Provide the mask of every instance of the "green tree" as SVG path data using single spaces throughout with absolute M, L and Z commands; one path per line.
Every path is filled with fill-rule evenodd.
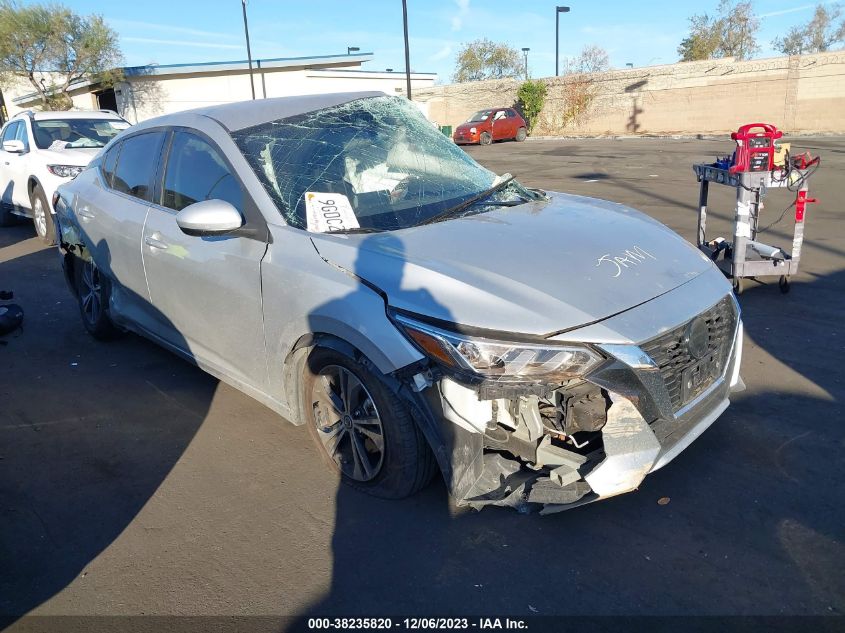
M 116 33 L 106 25 L 102 17 L 98 15 L 82 16 L 59 4 L 34 4 L 23 6 L 11 0 L 0 0 L 0 75 L 21 77 L 27 79 L 38 93 L 44 109 L 67 109 L 72 103 L 68 92 L 74 83 L 84 79 L 98 80 L 108 85 L 117 78 L 121 57 Z
M 751 58 L 759 49 L 756 39 L 760 24 L 750 1 L 740 2 L 729 0 L 720 0 L 715 17 L 705 14 L 689 17 L 690 29 L 689 35 L 681 41 L 677 51 L 683 61 L 690 61 L 730 57 L 742 60 Z
M 504 43 L 498 43 L 482 38 L 463 44 L 457 56 L 456 67 L 453 77 L 455 82 L 464 82 L 511 77 L 520 77 L 524 71 L 524 63 L 518 51 Z
M 837 5 L 830 7 L 820 4 L 816 6 L 813 18 L 806 25 L 790 28 L 786 35 L 773 41 L 773 47 L 787 55 L 793 55 L 825 52 L 838 43 L 845 41 L 845 19 L 840 19 L 842 15 L 842 8 Z
M 546 85 L 543 81 L 537 80 L 526 80 L 520 85 L 517 95 L 519 107 L 527 122 L 529 129 L 532 129 L 537 119 L 543 108 L 547 90 Z

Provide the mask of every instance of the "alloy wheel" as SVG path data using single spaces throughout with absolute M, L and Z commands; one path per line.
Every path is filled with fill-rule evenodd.
M 82 311 L 85 318 L 92 325 L 98 322 L 102 313 L 102 285 L 99 271 L 93 263 L 89 261 L 83 263 L 81 274 L 82 286 L 80 293 Z
M 35 195 L 33 202 L 33 208 L 32 208 L 34 223 L 37 234 L 41 237 L 45 237 L 47 233 L 47 219 L 43 203 L 39 195 Z
M 329 365 L 322 369 L 313 384 L 311 398 L 318 438 L 327 454 L 343 474 L 358 482 L 371 481 L 378 475 L 384 462 L 385 442 L 383 425 L 371 395 L 359 378 L 352 371 L 337 365 Z

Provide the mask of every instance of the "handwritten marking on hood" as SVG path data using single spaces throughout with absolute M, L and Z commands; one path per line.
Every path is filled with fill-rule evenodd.
M 605 254 L 598 258 L 596 266 L 599 267 L 603 264 L 606 263 L 615 268 L 615 273 L 611 277 L 616 278 L 620 276 L 624 269 L 637 266 L 641 264 L 648 259 L 657 260 L 655 256 L 638 246 L 635 246 L 631 249 L 626 250 L 620 255 Z

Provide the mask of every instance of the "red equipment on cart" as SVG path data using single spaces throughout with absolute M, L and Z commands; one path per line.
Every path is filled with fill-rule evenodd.
M 762 123 L 752 123 L 740 127 L 737 132 L 732 133 L 731 137 L 737 144 L 733 164 L 728 170 L 732 174 L 743 172 L 766 172 L 774 169 L 774 155 L 776 150 L 774 141 L 782 137 L 782 133 L 774 125 Z

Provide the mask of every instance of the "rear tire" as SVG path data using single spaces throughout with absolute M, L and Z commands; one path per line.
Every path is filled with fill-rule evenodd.
M 436 466 L 432 452 L 405 404 L 386 384 L 376 368 L 371 369 L 339 352 L 324 348 L 315 348 L 309 356 L 303 379 L 303 394 L 307 427 L 323 459 L 341 478 L 344 483 L 373 496 L 389 499 L 400 499 L 416 493 L 430 482 Z
M 492 142 L 492 135 L 488 132 L 482 132 L 479 138 L 480 145 L 490 145 Z
M 84 327 L 93 337 L 99 340 L 108 340 L 116 337 L 120 332 L 113 323 L 109 314 L 109 302 L 111 291 L 109 280 L 101 273 L 92 260 L 85 261 L 78 258 L 74 262 L 74 277 L 80 311 Z
M 31 207 L 33 218 L 33 224 L 37 235 L 46 245 L 53 245 L 56 243 L 55 234 L 55 223 L 45 194 L 41 186 L 36 184 L 30 196 Z
M 515 139 L 518 142 L 524 142 L 527 136 L 527 131 L 525 127 L 520 127 L 517 132 Z

